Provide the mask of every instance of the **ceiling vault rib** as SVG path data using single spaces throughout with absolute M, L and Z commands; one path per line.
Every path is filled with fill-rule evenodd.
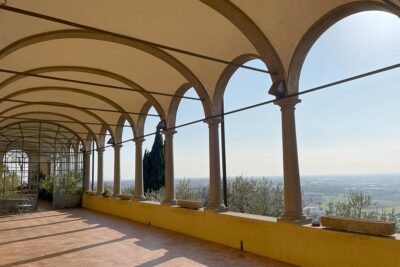
M 10 142 L 12 141 L 5 135 L 0 131 L 0 134 L 4 137 Z
M 161 117 L 157 114 L 152 114 L 136 112 L 123 111 L 107 109 L 88 107 L 84 107 L 80 106 L 78 107 L 74 107 L 76 108 L 84 110 L 89 110 L 100 111 L 117 113 L 121 114 L 125 114 L 140 115 L 156 117 Z M 0 98 L 0 101 L 12 102 L 16 103 L 33 104 L 44 105 L 49 106 L 53 106 L 66 107 L 70 108 L 72 107 L 68 105 L 63 103 L 47 102 L 37 102 L 31 101 L 21 100 L 6 98 Z
M 16 117 L 12 116 L 8 116 L 0 115 L 0 118 L 7 119 L 16 119 L 14 120 L 21 119 L 28 120 L 36 122 L 53 122 L 60 123 L 58 122 L 65 123 L 79 124 L 94 125 L 99 125 L 103 126 L 104 125 L 103 123 L 89 122 L 74 121 L 62 120 L 41 119 L 30 118 L 26 117 L 17 117 L 18 115 L 18 113 Z M 128 127 L 132 127 L 129 125 L 122 124 L 124 125 L 118 124 L 108 124 L 107 122 L 107 126 L 111 126 Z
M 388 5 L 399 11 L 400 11 L 400 5 L 398 5 L 390 0 L 383 0 L 383 2 L 384 2 Z
M 69 140 L 72 138 L 63 138 L 65 139 L 60 138 L 56 138 L 55 140 L 57 140 L 64 144 L 69 143 L 67 142 L 63 142 L 60 140 Z M 11 141 L 11 142 L 15 142 L 20 140 L 23 139 L 19 136 L 13 136 L 16 137 L 15 139 Z M 30 136 L 25 136 L 25 139 L 32 138 L 38 138 L 38 135 L 34 135 Z M 39 143 L 36 141 L 24 140 L 21 142 L 32 143 Z M 43 138 L 48 139 L 54 139 L 54 138 L 55 137 L 46 136 Z M 11 143 L 8 141 L 6 141 L 0 140 L 0 143 Z
M 24 137 L 25 139 L 32 138 L 36 138 L 39 136 L 35 135 L 25 135 Z M 65 138 L 59 137 L 56 139 L 61 140 L 69 140 L 72 138 Z M 17 138 L 21 136 L 17 135 L 6 135 L 9 137 L 15 137 Z M 54 137 L 49 136 L 45 136 L 47 137 L 45 138 L 54 139 Z M 4 142 L 6 141 L 1 141 L 0 139 L 0 142 Z M 46 129 L 45 132 L 48 132 Z M 80 139 L 83 140 L 87 140 L 85 139 Z
M 49 21 L 74 27 L 104 34 L 119 38 L 127 39 L 128 40 L 138 42 L 151 47 L 155 47 L 166 50 L 194 57 L 227 65 L 232 65 L 237 67 L 246 69 L 258 72 L 267 73 L 272 75 L 276 75 L 278 73 L 268 71 L 266 70 L 248 66 L 241 64 L 214 57 L 198 53 L 177 48 L 153 42 L 144 40 L 129 36 L 86 25 L 62 19 L 26 10 L 4 5 L 0 5 L 0 9 L 7 10 L 7 11 L 16 13 Z
M 4 126 L 6 127 L 0 127 L 0 133 L 1 135 L 1 130 L 8 129 L 12 130 L 19 129 L 17 128 L 13 128 L 9 127 L 11 128 Z M 30 128 L 25 127 L 24 130 L 27 131 L 25 130 L 30 130 L 34 131 L 38 129 L 37 128 L 29 127 Z M 73 133 L 80 134 L 88 134 L 88 132 L 76 132 L 74 131 Z M 60 131 L 60 133 L 72 133 L 71 131 Z M 50 129 L 46 130 L 46 131 L 51 132 L 57 132 L 54 130 L 48 130 Z M 98 135 L 100 135 L 100 133 L 95 134 Z M 106 134 L 109 135 L 111 134 Z M 62 127 L 64 127 L 63 125 Z
M 141 92 L 148 93 L 152 95 L 156 95 L 172 97 L 185 99 L 194 100 L 204 101 L 204 99 L 193 97 L 184 96 L 178 95 L 159 92 L 146 90 L 146 91 L 129 87 L 119 86 L 107 84 L 86 81 L 57 77 L 39 74 L 32 73 L 28 72 L 24 72 L 7 69 L 2 69 L 1 67 L 0 72 L 4 73 L 13 74 L 24 76 L 40 78 L 45 79 L 61 81 L 81 84 L 102 87 L 115 89 L 128 91 Z

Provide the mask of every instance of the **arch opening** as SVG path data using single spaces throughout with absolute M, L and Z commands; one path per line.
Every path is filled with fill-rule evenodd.
M 197 123 L 189 126 L 176 129 L 177 132 L 174 136 L 174 161 L 176 199 L 199 200 L 203 201 L 204 206 L 207 206 L 209 190 L 209 167 L 208 134 L 208 126 L 204 123 Z M 192 121 L 202 119 L 206 116 L 201 103 L 193 103 L 193 101 L 182 99 L 180 102 L 176 112 L 176 125 L 183 124 Z M 193 87 L 189 89 L 182 95 L 192 97 L 199 97 Z
M 111 195 L 113 194 L 114 190 L 114 148 L 111 146 L 114 142 L 114 138 L 108 130 L 107 130 L 105 134 L 105 142 L 104 144 L 105 148 L 103 156 L 103 167 L 104 191 L 109 191 Z
M 267 105 L 261 107 L 229 115 L 224 117 L 226 161 L 227 191 L 227 202 L 229 210 L 233 211 L 278 217 L 282 215 L 284 204 L 282 178 L 282 153 L 280 111 L 276 106 Z M 238 68 L 227 79 L 226 86 L 223 90 L 222 109 L 226 112 L 264 101 L 272 100 L 272 96 L 268 95 L 268 91 L 272 84 L 271 77 Z M 267 70 L 265 63 L 258 59 L 251 59 L 244 64 Z
M 135 143 L 132 141 L 124 143 L 121 149 L 121 161 L 120 165 L 121 171 L 121 194 L 134 194 L 134 190 L 135 168 L 136 168 L 135 163 Z M 134 138 L 133 130 L 131 126 L 128 121 L 124 121 L 124 126 L 122 130 L 122 141 L 129 140 Z
M 305 213 L 316 218 L 325 213 L 339 216 L 386 220 L 393 219 L 400 211 L 396 208 L 400 202 L 399 193 L 395 194 L 392 188 L 400 182 L 398 154 L 400 150 L 398 139 L 400 132 L 400 125 L 389 118 L 400 113 L 399 100 L 400 94 L 397 87 L 400 71 L 396 69 L 344 84 L 331 89 L 301 96 L 303 103 L 297 106 L 297 121 L 300 170 L 303 176 L 303 202 Z M 300 88 L 308 88 L 400 62 L 400 52 L 397 46 L 400 41 L 400 21 L 398 17 L 384 11 L 364 11 L 345 17 L 326 30 L 313 45 L 305 59 L 300 78 Z M 355 197 L 366 199 L 365 206 L 357 212 L 349 203 Z M 344 203 L 349 211 L 344 213 L 336 208 Z M 385 209 L 386 215 L 382 214 Z

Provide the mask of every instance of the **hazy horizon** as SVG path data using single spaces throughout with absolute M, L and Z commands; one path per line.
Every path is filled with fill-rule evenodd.
M 333 177 L 342 178 L 350 177 L 369 178 L 367 177 L 376 178 L 377 176 L 388 177 L 399 177 L 399 183 L 400 181 L 400 173 L 377 173 L 375 174 L 320 174 L 304 175 L 300 175 L 301 180 L 302 178 L 308 178 L 335 178 Z M 267 179 L 271 178 L 275 179 L 276 178 L 282 178 L 283 180 L 283 176 L 269 176 L 243 175 L 243 177 L 248 178 L 267 178 Z M 208 179 L 210 178 L 205 176 L 203 177 L 175 177 L 175 180 L 191 179 Z M 132 181 L 135 179 L 133 179 L 121 178 L 121 181 Z M 237 175 L 235 176 L 227 176 L 228 179 L 237 177 L 242 175 Z M 114 181 L 111 179 L 106 179 L 103 181 Z

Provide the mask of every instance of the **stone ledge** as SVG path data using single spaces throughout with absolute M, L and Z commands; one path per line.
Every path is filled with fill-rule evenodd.
M 202 201 L 190 200 L 184 200 L 180 199 L 178 200 L 177 201 L 177 205 L 184 208 L 195 209 L 199 209 L 203 208 L 203 203 Z
M 276 222 L 276 218 L 230 212 L 217 213 L 200 210 L 179 208 L 180 207 L 163 206 L 158 202 L 146 201 L 142 202 L 134 201 L 123 201 L 119 199 L 107 199 L 95 196 L 84 195 L 83 207 L 145 224 L 185 234 L 213 242 L 239 249 L 242 240 L 244 246 L 244 250 L 252 253 L 301 266 L 320 267 L 343 266 L 361 267 L 378 266 L 398 266 L 400 252 L 399 239 L 398 235 L 388 237 L 368 235 L 348 232 L 327 230 L 322 227 L 301 226 L 294 224 Z M 351 257 L 348 256 L 351 250 Z
M 349 218 L 338 217 L 332 216 L 321 216 L 321 220 L 322 226 L 337 230 L 342 230 L 346 231 L 362 233 L 374 235 L 384 236 L 395 235 L 395 227 L 396 227 L 395 223 L 386 222 L 369 220 Z

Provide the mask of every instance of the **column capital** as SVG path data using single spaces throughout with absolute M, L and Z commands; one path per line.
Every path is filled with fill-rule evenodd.
M 117 144 L 114 144 L 113 147 L 115 149 L 119 149 L 124 146 L 120 143 Z
M 99 153 L 103 153 L 105 150 L 105 148 L 99 148 L 95 150 Z
M 207 118 L 202 121 L 206 123 L 209 125 L 217 125 L 221 123 L 222 119 L 221 117 L 210 117 L 212 118 Z
M 281 110 L 286 109 L 294 109 L 294 108 L 297 104 L 301 102 L 301 100 L 296 97 L 289 97 L 291 98 L 287 98 L 279 100 L 274 101 L 274 104 L 280 106 L 281 108 Z
M 174 137 L 172 136 L 178 132 L 174 130 L 176 129 L 171 129 L 167 130 L 164 130 L 162 133 L 167 137 Z
M 134 140 L 132 141 L 134 141 L 136 145 L 141 145 L 145 140 L 145 138 L 141 137 L 139 138 L 134 138 Z

